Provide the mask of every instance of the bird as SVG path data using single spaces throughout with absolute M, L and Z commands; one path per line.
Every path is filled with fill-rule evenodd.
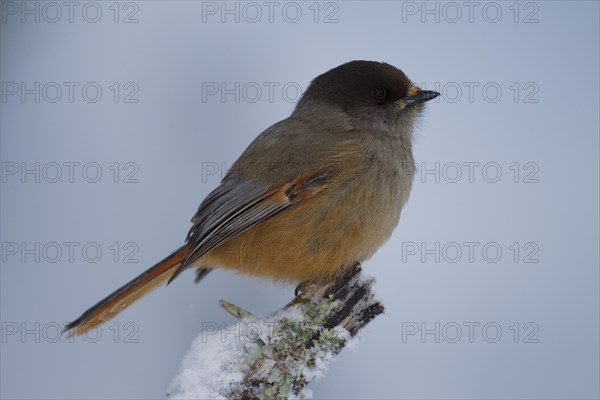
M 438 92 L 420 89 L 399 68 L 384 62 L 356 60 L 342 64 L 314 78 L 302 95 L 290 116 L 272 125 L 255 138 L 230 168 L 218 186 L 202 201 L 192 219 L 192 225 L 182 246 L 168 256 L 97 303 L 64 328 L 72 335 L 79 335 L 109 320 L 139 299 L 158 287 L 171 282 L 188 268 L 197 268 L 196 283 L 214 268 L 232 269 L 243 274 L 292 283 L 321 282 L 333 280 L 347 268 L 370 257 L 389 238 L 399 222 L 401 211 L 409 198 L 414 170 L 412 148 L 414 127 L 427 102 L 439 96 Z

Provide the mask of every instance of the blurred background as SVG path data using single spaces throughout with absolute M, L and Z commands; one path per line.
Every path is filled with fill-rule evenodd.
M 599 2 L 591 1 L 481 2 L 326 1 L 288 2 L 99 1 L 91 2 L 2 1 L 1 40 L 1 269 L 1 397 L 19 399 L 63 398 L 94 399 L 163 398 L 191 343 L 207 324 L 226 326 L 234 322 L 216 303 L 221 297 L 264 316 L 281 307 L 293 296 L 293 287 L 217 270 L 196 286 L 191 272 L 141 301 L 89 336 L 68 340 L 59 333 L 65 323 L 182 244 L 196 208 L 252 139 L 269 125 L 289 115 L 312 77 L 353 59 L 384 61 L 399 67 L 418 85 L 443 93 L 427 107 L 416 131 L 414 152 L 418 167 L 411 195 L 395 234 L 364 267 L 377 281 L 376 290 L 387 311 L 367 327 L 356 350 L 345 349 L 321 381 L 311 385 L 315 398 L 479 398 L 599 398 Z

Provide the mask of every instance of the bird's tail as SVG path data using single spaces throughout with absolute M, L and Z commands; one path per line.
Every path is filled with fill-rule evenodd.
M 87 310 L 77 319 L 66 326 L 65 331 L 69 333 L 69 336 L 82 334 L 86 332 L 90 329 L 103 323 L 111 319 L 130 305 L 162 284 L 168 281 L 171 276 L 185 259 L 187 255 L 187 246 L 183 246 L 164 259 L 135 278 Z

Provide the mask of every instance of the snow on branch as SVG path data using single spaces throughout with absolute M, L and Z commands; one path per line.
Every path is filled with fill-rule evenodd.
M 181 369 L 171 385 L 169 399 L 244 399 L 301 398 L 311 397 L 311 392 L 306 387 L 309 382 L 323 375 L 333 357 L 341 351 L 356 334 L 374 318 L 383 312 L 384 306 L 376 300 L 371 290 L 374 280 L 362 277 L 360 264 L 356 263 L 334 282 L 323 284 L 304 284 L 298 287 L 296 297 L 282 309 L 265 318 L 259 318 L 239 307 L 225 301 L 219 302 L 225 309 L 241 321 L 233 328 L 228 328 L 225 335 L 203 333 L 195 339 L 182 364 Z

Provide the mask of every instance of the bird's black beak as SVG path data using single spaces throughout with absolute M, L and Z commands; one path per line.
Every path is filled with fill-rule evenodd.
M 434 91 L 422 90 L 419 93 L 413 96 L 405 97 L 401 100 L 407 105 L 411 105 L 424 103 L 437 97 L 441 94 Z

